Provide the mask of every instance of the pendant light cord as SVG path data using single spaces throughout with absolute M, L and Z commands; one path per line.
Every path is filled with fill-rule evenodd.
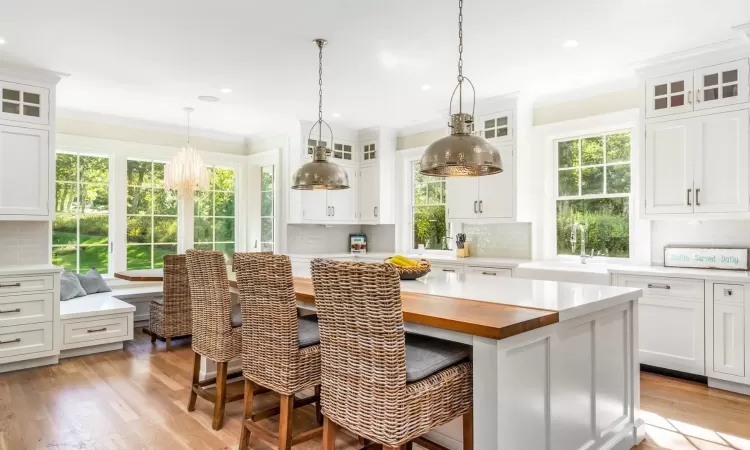
M 318 122 L 319 134 L 319 141 L 322 141 L 322 133 L 323 113 L 322 104 L 323 100 L 322 81 L 323 65 L 322 67 L 323 49 L 323 41 L 318 42 L 319 52 L 319 118 Z
M 458 48 L 459 52 L 458 67 L 458 75 L 457 79 L 459 84 L 459 113 L 462 113 L 462 86 L 464 78 L 462 74 L 463 64 L 462 51 L 463 53 L 463 11 L 463 0 L 459 0 L 459 18 L 458 23 L 459 25 L 458 30 L 459 44 Z

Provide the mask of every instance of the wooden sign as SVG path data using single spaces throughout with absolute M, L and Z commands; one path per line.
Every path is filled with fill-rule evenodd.
M 664 265 L 668 267 L 699 268 L 710 269 L 733 270 L 748 270 L 748 248 L 711 248 L 689 247 L 664 247 Z

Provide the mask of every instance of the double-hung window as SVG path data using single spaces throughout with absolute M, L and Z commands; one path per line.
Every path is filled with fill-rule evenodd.
M 420 173 L 420 161 L 412 162 L 411 178 L 413 195 L 412 200 L 412 214 L 411 219 L 412 249 L 418 249 L 422 244 L 426 250 L 448 250 L 446 238 L 448 228 L 446 210 L 446 187 L 445 178 L 426 176 Z
M 555 142 L 556 180 L 556 230 L 558 255 L 580 254 L 582 245 L 581 228 L 586 230 L 585 247 L 587 255 L 628 258 L 630 254 L 630 220 L 629 216 L 631 185 L 631 131 L 609 133 L 559 140 Z
M 55 210 L 56 212 L 52 236 L 52 260 L 54 264 L 74 272 L 85 272 L 91 268 L 95 268 L 101 273 L 109 273 L 109 171 L 109 157 L 75 153 L 59 152 L 56 156 Z
M 197 194 L 195 199 L 194 222 L 194 248 L 202 250 L 215 250 L 223 252 L 227 260 L 231 259 L 235 251 L 235 170 L 227 168 L 209 167 L 210 185 L 209 190 Z
M 274 234 L 275 227 L 274 220 L 275 216 L 274 179 L 274 165 L 261 167 L 261 251 L 266 252 L 273 252 L 275 238 Z

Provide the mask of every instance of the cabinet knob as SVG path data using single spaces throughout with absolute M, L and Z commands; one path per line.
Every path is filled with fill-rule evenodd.
M 732 296 L 733 294 L 733 293 L 732 289 L 724 289 L 724 296 Z

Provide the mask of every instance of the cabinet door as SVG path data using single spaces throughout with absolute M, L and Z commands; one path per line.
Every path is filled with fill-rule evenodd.
M 0 81 L 0 102 L 2 106 L 0 109 L 0 119 L 39 124 L 45 125 L 49 124 L 49 90 L 45 88 Z
M 331 220 L 341 222 L 352 222 L 356 221 L 357 202 L 357 186 L 356 173 L 354 168 L 344 167 L 348 174 L 350 189 L 328 191 L 328 204 L 331 209 Z
M 690 139 L 692 119 L 646 124 L 645 174 L 646 214 L 689 214 L 693 212 L 693 165 L 692 144 Z
M 714 371 L 741 377 L 745 377 L 745 341 L 744 318 L 744 307 L 740 304 L 714 303 L 714 358 L 713 365 Z
M 362 165 L 367 165 L 374 164 L 377 160 L 378 156 L 378 152 L 379 140 L 371 140 L 360 143 L 361 149 L 360 161 Z
M 488 176 L 479 177 L 479 218 L 513 218 L 515 195 L 513 178 L 514 172 L 513 151 L 512 146 L 504 146 L 499 149 L 501 154 L 504 170 L 502 173 Z
M 503 142 L 512 141 L 513 137 L 513 114 L 512 110 L 507 110 L 481 116 L 479 122 L 476 127 L 479 131 L 480 135 L 486 139 L 496 143 Z
M 466 268 L 466 273 L 469 274 L 489 276 L 498 277 L 504 277 L 508 278 L 512 277 L 512 269 L 502 268 L 497 268 L 474 266 L 470 266 Z
M 639 303 L 639 355 L 640 363 L 699 375 L 705 375 L 704 339 L 705 335 L 704 318 L 704 302 L 660 297 L 642 297 Z
M 302 217 L 304 222 L 321 223 L 331 220 L 327 197 L 328 191 L 319 190 L 301 191 L 301 197 L 303 212 Z
M 355 143 L 349 141 L 336 139 L 333 144 L 331 156 L 331 160 L 337 163 L 348 165 L 355 165 Z
M 715 213 L 748 211 L 748 110 L 696 117 L 692 128 L 696 136 L 689 141 L 695 144 L 694 161 L 694 212 L 699 213 Z
M 695 110 L 704 109 L 741 103 L 747 103 L 750 99 L 750 88 L 748 84 L 748 72 L 750 71 L 747 58 L 742 60 L 708 67 L 694 71 L 695 103 Z
M 478 177 L 450 177 L 446 179 L 446 203 L 448 219 L 472 219 L 478 217 L 479 187 L 479 181 Z
M 646 117 L 650 118 L 693 111 L 693 72 L 691 71 L 657 78 L 646 81 Z
M 50 169 L 48 137 L 48 131 L 5 126 L 0 125 L 0 215 L 10 215 L 49 216 L 49 185 L 51 176 Z
M 361 168 L 360 176 L 358 182 L 359 190 L 359 209 L 360 213 L 359 220 L 367 222 L 373 222 L 378 220 L 379 212 L 379 200 L 380 192 L 378 180 L 378 166 L 367 166 Z

